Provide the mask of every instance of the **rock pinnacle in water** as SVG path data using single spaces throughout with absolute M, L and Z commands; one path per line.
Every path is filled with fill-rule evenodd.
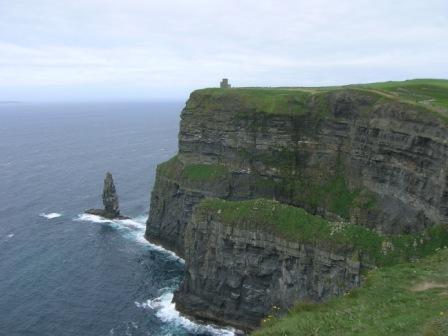
M 110 219 L 129 219 L 129 217 L 124 216 L 120 215 L 118 196 L 116 190 L 111 172 L 107 172 L 104 180 L 104 184 L 102 196 L 103 201 L 104 209 L 90 209 L 85 211 L 85 213 L 91 214 L 103 217 Z
M 112 174 L 109 172 L 107 172 L 104 180 L 103 195 L 102 193 L 103 204 L 105 208 L 106 213 L 108 213 L 112 216 L 117 217 L 120 215 L 119 206 L 118 196 L 116 190 L 113 180 Z

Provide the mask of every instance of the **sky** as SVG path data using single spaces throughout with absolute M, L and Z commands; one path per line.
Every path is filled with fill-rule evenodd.
M 185 100 L 191 91 L 198 88 L 218 86 L 221 78 L 228 77 L 234 86 L 315 86 L 424 78 L 448 78 L 448 0 L 442 0 L 220 0 L 0 0 L 0 100 L 45 101 Z

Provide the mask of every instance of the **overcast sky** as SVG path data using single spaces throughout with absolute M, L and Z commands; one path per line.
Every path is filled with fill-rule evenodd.
M 429 77 L 448 78 L 448 0 L 222 0 L 0 0 L 0 100 L 100 100 L 185 99 L 193 89 L 218 85 L 220 79 L 227 76 L 235 86 L 290 86 L 327 85 Z

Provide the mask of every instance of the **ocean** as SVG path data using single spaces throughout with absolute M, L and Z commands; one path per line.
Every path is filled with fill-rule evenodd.
M 179 315 L 171 301 L 174 289 L 180 284 L 184 270 L 184 261 L 172 253 L 149 243 L 143 237 L 149 206 L 150 192 L 154 182 L 156 166 L 176 153 L 180 111 L 183 106 L 182 102 L 160 103 L 142 103 L 0 104 L 0 336 L 38 336 L 199 335 L 233 335 L 232 330 L 196 322 Z M 133 219 L 110 221 L 82 213 L 84 209 L 102 206 L 101 199 L 102 185 L 106 171 L 112 172 L 119 196 L 121 212 Z

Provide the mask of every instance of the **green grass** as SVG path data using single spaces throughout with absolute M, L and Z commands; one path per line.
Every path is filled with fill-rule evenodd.
M 363 87 L 383 91 L 402 99 L 412 101 L 416 103 L 425 104 L 436 107 L 448 108 L 448 80 L 422 79 L 412 80 L 400 82 L 396 82 L 374 83 L 361 86 Z
M 157 166 L 157 175 L 163 177 L 171 179 L 177 179 L 183 169 L 183 165 L 181 161 L 179 159 L 178 155 L 177 155 L 166 161 L 162 163 Z
M 188 165 L 184 167 L 182 174 L 183 178 L 192 181 L 212 181 L 217 179 L 226 177 L 229 172 L 228 168 L 222 165 L 210 164 L 194 164 L 192 165 Z
M 363 286 L 350 292 L 343 296 L 322 304 L 300 303 L 283 317 L 268 317 L 261 328 L 253 333 L 254 336 L 303 336 L 357 336 L 361 335 L 370 336 L 411 336 L 415 335 L 434 336 L 448 336 L 448 249 L 443 249 L 430 256 L 416 262 L 400 264 L 370 271 L 365 277 Z
M 448 246 L 448 230 L 441 226 L 436 226 L 419 235 L 382 236 L 375 232 L 363 227 L 346 223 L 331 223 L 321 217 L 312 215 L 300 208 L 279 203 L 273 200 L 261 199 L 242 201 L 228 201 L 220 199 L 209 198 L 204 200 L 196 207 L 195 216 L 207 216 L 211 214 L 216 218 L 227 224 L 251 230 L 256 229 L 272 233 L 285 239 L 320 247 L 328 251 L 339 253 L 350 254 L 369 264 L 388 265 L 404 261 L 410 258 L 427 256 L 441 246 Z
M 184 164 L 177 155 L 158 166 L 157 171 L 158 175 L 180 182 L 189 183 L 194 183 L 196 184 L 204 182 L 212 182 L 227 177 L 229 173 L 229 171 L 227 167 L 223 165 L 211 164 Z
M 346 180 L 343 175 L 338 174 L 318 183 L 311 181 L 298 178 L 286 179 L 282 187 L 296 202 L 307 204 L 312 208 L 323 207 L 333 213 L 338 215 L 343 218 L 349 219 L 350 210 L 356 207 L 361 208 L 370 208 L 374 206 L 375 200 L 373 196 L 367 195 L 360 190 L 351 191 L 348 187 Z
M 241 106 L 258 113 L 279 114 L 299 114 L 307 112 L 309 100 L 312 96 L 316 94 L 309 90 L 303 89 L 293 89 L 295 90 L 281 89 L 253 88 L 240 88 L 236 89 L 204 89 L 195 91 L 208 100 L 202 102 L 211 110 L 219 107 L 219 102 L 223 99 L 231 99 L 239 103 Z
M 242 157 L 250 160 L 259 161 L 266 165 L 279 169 L 279 173 L 282 177 L 275 180 L 271 179 L 253 178 L 253 187 L 258 190 L 263 189 L 259 194 L 264 195 L 268 192 L 274 194 L 285 195 L 295 203 L 305 207 L 310 211 L 319 208 L 323 208 L 345 219 L 349 219 L 350 211 L 355 208 L 365 209 L 375 207 L 375 198 L 364 189 L 350 190 L 344 175 L 338 167 L 332 177 L 329 172 L 327 178 L 317 181 L 301 178 L 301 174 L 293 174 L 292 171 L 297 171 L 301 168 L 295 166 L 296 156 L 295 152 L 285 150 L 281 152 L 267 153 L 255 155 L 247 153 L 239 153 Z M 183 164 L 178 155 L 171 159 L 159 165 L 158 170 L 158 175 L 183 183 L 192 183 L 196 185 L 220 180 L 230 176 L 230 169 L 224 165 L 210 164 Z
M 384 102 L 393 101 L 410 104 L 440 117 L 448 123 L 448 80 L 440 79 L 418 79 L 414 80 L 402 81 L 327 87 L 255 88 L 236 88 L 226 89 L 212 88 L 199 90 L 193 95 L 198 94 L 208 99 L 202 101 L 211 110 L 219 110 L 222 99 L 231 99 L 238 102 L 240 106 L 248 107 L 254 111 L 272 114 L 288 114 L 295 115 L 310 112 L 310 105 L 314 106 L 313 113 L 325 116 L 328 112 L 328 94 L 336 91 L 349 90 L 374 97 L 373 103 L 380 101 Z
M 335 172 L 328 171 L 325 177 L 317 176 L 311 179 L 309 175 L 303 179 L 300 166 L 295 165 L 295 152 L 289 152 L 292 154 L 281 156 L 277 155 L 275 160 L 262 160 L 263 163 L 268 164 L 279 169 L 283 178 L 276 181 L 271 181 L 269 184 L 264 181 L 262 186 L 266 185 L 277 191 L 278 194 L 287 195 L 296 204 L 306 204 L 308 208 L 323 208 L 346 219 L 350 218 L 350 211 L 355 208 L 366 209 L 370 209 L 374 208 L 376 201 L 374 194 L 362 188 L 350 189 L 341 166 L 338 162 Z M 298 161 L 306 162 L 306 157 Z

